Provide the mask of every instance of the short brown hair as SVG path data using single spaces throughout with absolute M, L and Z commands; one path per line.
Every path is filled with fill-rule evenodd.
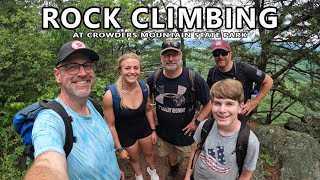
M 215 97 L 219 99 L 230 99 L 238 101 L 240 103 L 244 102 L 244 92 L 242 84 L 240 81 L 231 79 L 226 79 L 219 81 L 213 85 L 210 91 L 210 94 L 212 101 L 214 98 Z

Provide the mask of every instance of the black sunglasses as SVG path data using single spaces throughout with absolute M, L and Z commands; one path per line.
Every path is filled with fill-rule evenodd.
M 227 56 L 229 53 L 229 51 L 221 50 L 223 49 L 217 49 L 219 50 L 214 50 L 212 53 L 214 57 L 217 57 L 221 55 L 223 56 Z
M 180 44 L 181 43 L 172 41 L 170 42 L 163 42 L 161 48 L 161 49 L 165 49 L 166 48 L 171 47 L 175 48 L 180 49 Z

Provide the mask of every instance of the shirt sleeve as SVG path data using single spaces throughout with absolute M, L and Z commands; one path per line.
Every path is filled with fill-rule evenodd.
M 197 73 L 195 72 L 196 89 L 197 100 L 199 100 L 202 105 L 203 105 L 207 104 L 210 100 L 210 90 L 208 85 L 204 79 Z
M 204 122 L 208 119 L 205 120 L 200 122 L 199 126 L 197 128 L 193 137 L 195 141 L 196 144 L 199 144 L 201 140 L 201 131 L 204 124 Z
M 42 153 L 44 152 L 51 151 L 55 151 L 65 155 L 64 149 L 63 149 L 65 142 L 65 138 L 66 136 L 64 123 L 62 119 L 57 113 L 52 110 L 44 110 L 39 113 L 39 114 L 35 121 L 34 126 L 32 132 L 32 140 L 34 147 L 35 152 L 34 155 L 36 157 Z
M 262 84 L 266 74 L 262 71 L 248 64 L 244 63 L 243 66 L 245 75 L 250 81 L 255 82 L 255 83 L 260 85 Z

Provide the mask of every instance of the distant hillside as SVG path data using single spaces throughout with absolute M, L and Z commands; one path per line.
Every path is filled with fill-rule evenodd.
M 196 48 L 203 49 L 207 48 L 211 46 L 211 42 L 213 42 L 209 40 L 195 39 L 188 39 L 184 41 L 186 42 L 185 43 L 186 47 L 191 48 Z M 256 43 L 251 46 L 251 48 L 248 44 L 247 47 L 252 51 L 260 51 L 261 48 L 260 47 L 259 43 Z

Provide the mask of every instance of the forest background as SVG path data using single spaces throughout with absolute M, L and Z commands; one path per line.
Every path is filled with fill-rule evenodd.
M 130 14 L 136 7 L 158 7 L 160 11 L 160 21 L 166 21 L 166 7 L 173 6 L 189 5 L 203 7 L 211 6 L 223 8 L 229 6 L 255 7 L 258 15 L 263 8 L 270 6 L 278 7 L 278 27 L 270 30 L 265 29 L 258 25 L 256 29 L 249 29 L 245 28 L 236 31 L 250 32 L 253 36 L 249 39 L 232 39 L 231 43 L 235 60 L 247 62 L 268 73 L 274 80 L 274 85 L 271 91 L 259 107 L 256 117 L 264 124 L 283 123 L 292 118 L 303 119 L 306 114 L 320 115 L 319 67 L 320 61 L 319 47 L 320 43 L 320 11 L 319 0 L 291 0 L 287 1 L 277 0 L 250 0 L 246 1 L 194 0 L 172 2 L 165 0 L 156 1 L 148 0 L 131 1 L 127 0 L 88 0 L 84 1 L 42 0 L 12 0 L 8 1 L 0 1 L 0 57 L 2 65 L 0 67 L 0 165 L 0 179 L 21 179 L 26 170 L 17 168 L 17 160 L 23 149 L 21 139 L 13 129 L 12 120 L 14 114 L 27 105 L 39 100 L 57 97 L 59 90 L 52 72 L 57 54 L 61 46 L 72 39 L 75 32 L 89 33 L 93 31 L 82 25 L 72 31 L 64 28 L 43 30 L 41 22 L 41 7 L 55 6 L 59 11 L 71 6 L 76 7 L 83 12 L 89 7 L 121 7 L 123 11 L 116 16 L 122 26 L 122 30 L 110 29 L 94 30 L 102 32 L 131 32 L 140 33 L 151 29 L 136 29 L 131 25 Z M 143 38 L 139 37 L 125 38 L 92 38 L 84 37 L 80 39 L 101 55 L 96 67 L 96 81 L 92 95 L 101 102 L 104 89 L 107 85 L 112 84 L 118 78 L 117 63 L 117 58 L 124 53 L 134 52 L 141 56 L 144 73 L 160 68 L 159 49 L 162 38 Z M 210 50 L 210 42 L 214 39 L 196 39 L 178 38 L 182 45 L 184 66 L 191 67 L 205 78 L 210 67 L 215 64 Z M 152 18 L 146 13 L 141 20 L 147 22 Z M 182 33 L 190 30 L 175 28 L 175 32 Z M 93 20 L 100 20 L 100 16 L 94 16 Z M 172 30 L 164 30 L 164 32 L 172 32 Z M 216 31 L 222 33 L 223 29 Z M 210 30 L 202 30 L 206 33 Z M 69 17 L 71 22 L 73 17 Z

